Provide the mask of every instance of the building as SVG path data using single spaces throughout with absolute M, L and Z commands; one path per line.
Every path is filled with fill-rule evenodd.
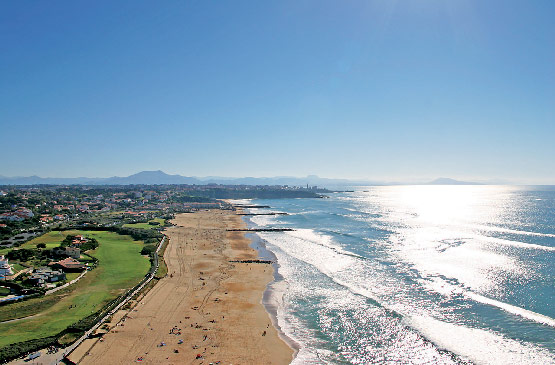
M 77 259 L 79 258 L 81 254 L 80 252 L 80 248 L 76 247 L 71 247 L 67 246 L 69 247 L 57 247 L 53 249 L 52 248 L 52 253 L 57 256 L 68 256 Z
M 66 247 L 65 250 L 65 254 L 70 257 L 77 259 L 80 257 L 80 248 L 74 247 Z
M 32 284 L 38 286 L 42 286 L 48 283 L 62 281 L 66 279 L 65 273 L 61 270 L 53 270 L 49 268 L 38 268 L 33 274 L 27 281 Z
M 54 269 L 61 270 L 65 272 L 80 272 L 86 269 L 86 265 L 83 264 L 71 257 L 55 262 L 52 262 L 48 264 L 48 265 Z
M 8 259 L 1 255 L 0 258 L 0 280 L 6 280 L 10 279 L 13 275 L 13 271 L 10 265 L 9 264 Z
M 49 223 L 53 221 L 53 217 L 49 216 L 43 216 L 40 218 L 40 222 L 43 223 Z
M 0 220 L 13 221 L 23 221 L 25 218 L 14 213 L 2 213 L 4 214 L 0 214 Z
M 84 243 L 88 242 L 88 239 L 81 235 L 78 235 L 72 240 L 71 245 L 72 247 L 76 247 L 78 248 Z
M 26 218 L 30 218 L 34 217 L 34 213 L 29 209 L 25 208 L 20 208 L 14 213 L 21 216 L 22 216 Z

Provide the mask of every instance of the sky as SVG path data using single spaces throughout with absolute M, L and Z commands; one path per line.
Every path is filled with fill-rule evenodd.
M 555 184 L 555 1 L 473 0 L 251 1 L 5 1 L 0 3 L 0 143 L 4 154 L 0 160 L 0 176 L 86 177 L 126 176 L 146 169 L 190 176 L 304 176 L 311 174 L 327 177 L 398 181 L 442 177 L 478 180 L 498 179 L 523 183 Z

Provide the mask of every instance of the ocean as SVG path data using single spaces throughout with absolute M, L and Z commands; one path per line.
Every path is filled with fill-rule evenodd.
M 262 255 L 276 260 L 276 279 L 268 288 L 265 302 L 275 313 L 280 330 L 299 349 L 294 364 L 367 364 L 371 363 L 444 364 L 476 363 L 481 364 L 555 364 L 555 187 L 475 186 L 376 186 L 355 188 L 354 192 L 332 193 L 325 199 L 250 200 L 252 204 L 268 205 L 272 208 L 249 209 L 251 213 L 285 212 L 289 215 L 258 215 L 244 218 L 251 227 L 291 228 L 295 231 L 258 233 L 252 245 L 261 249 Z

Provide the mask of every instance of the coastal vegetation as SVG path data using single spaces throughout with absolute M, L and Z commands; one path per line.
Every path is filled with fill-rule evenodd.
M 70 343 L 98 321 L 102 314 L 108 312 L 123 299 L 122 294 L 142 281 L 147 273 L 155 273 L 155 279 L 144 288 L 144 293 L 168 273 L 168 269 L 163 259 L 166 243 L 157 254 L 156 249 L 164 236 L 162 232 L 177 213 L 214 209 L 233 210 L 232 205 L 217 198 L 296 197 L 319 197 L 320 191 L 276 186 L 228 186 L 218 185 L 190 186 L 163 186 L 78 186 L 2 187 L 0 194 L 0 253 L 8 257 L 14 276 L 0 284 L 4 288 L 0 294 L 6 301 L 0 305 L 0 362 L 52 345 L 61 346 Z M 84 268 L 89 269 L 78 281 L 68 286 L 63 285 L 79 277 Z M 56 287 L 56 292 L 45 293 Z
M 29 341 L 25 349 L 41 344 L 40 339 L 58 340 L 69 333 L 78 333 L 88 327 L 91 317 L 124 292 L 138 283 L 150 269 L 149 260 L 140 254 L 144 245 L 143 241 L 135 241 L 132 237 L 104 231 L 80 231 L 70 230 L 62 232 L 49 232 L 42 241 L 59 246 L 65 237 L 75 235 L 83 235 L 95 239 L 99 244 L 95 250 L 89 252 L 98 262 L 98 266 L 76 283 L 55 293 L 0 307 L 0 331 L 4 334 L 0 338 L 0 359 L 10 358 L 22 346 L 13 344 Z M 56 243 L 52 237 L 57 237 Z M 6 322 L 17 318 L 16 321 Z
M 130 228 L 149 229 L 159 229 L 165 225 L 166 223 L 165 219 L 161 218 L 155 218 L 155 219 L 140 223 L 134 223 L 124 224 L 123 227 L 126 228 Z

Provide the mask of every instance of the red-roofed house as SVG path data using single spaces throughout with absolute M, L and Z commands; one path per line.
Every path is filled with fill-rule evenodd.
M 83 264 L 73 258 L 69 257 L 68 258 L 61 260 L 57 262 L 52 262 L 48 264 L 50 266 L 56 269 L 60 269 L 64 271 L 65 272 L 78 272 L 82 271 L 86 269 L 86 265 Z

